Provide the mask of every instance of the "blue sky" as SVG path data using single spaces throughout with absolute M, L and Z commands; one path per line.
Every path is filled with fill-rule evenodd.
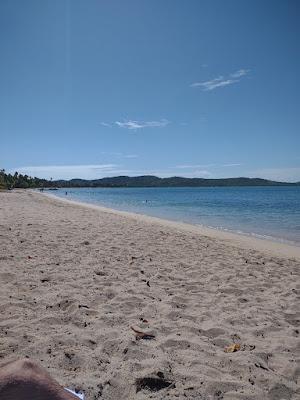
M 160 176 L 194 176 L 212 178 L 239 176 L 261 177 L 290 181 L 300 180 L 300 79 L 299 75 L 300 67 L 300 3 L 296 0 L 217 0 L 118 0 L 0 0 L 0 137 L 0 166 L 9 171 L 18 171 L 45 178 L 94 178 L 106 176 L 152 174 Z

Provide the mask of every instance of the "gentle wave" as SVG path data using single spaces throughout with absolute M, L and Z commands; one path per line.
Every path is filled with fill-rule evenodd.
M 300 187 L 228 187 L 224 188 L 101 188 L 59 189 L 51 194 L 82 202 L 101 205 L 119 210 L 135 212 L 141 214 L 158 217 L 240 234 L 285 243 L 289 243 L 300 246 Z
M 300 246 L 300 243 L 298 243 L 294 241 L 274 236 L 255 233 L 256 232 L 245 232 L 245 231 L 229 229 L 221 226 L 216 227 L 214 226 L 205 225 L 201 224 L 197 224 L 199 227 L 212 229 L 220 231 L 232 233 L 245 236 L 252 237 L 256 238 L 280 243 L 293 245 Z

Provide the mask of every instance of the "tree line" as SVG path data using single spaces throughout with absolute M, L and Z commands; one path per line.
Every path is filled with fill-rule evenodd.
M 98 187 L 107 187 L 111 188 L 116 187 L 206 187 L 245 186 L 291 186 L 296 185 L 300 186 L 300 182 L 294 183 L 278 182 L 257 178 L 248 178 L 244 177 L 238 178 L 211 179 L 175 177 L 163 178 L 148 175 L 132 177 L 126 176 L 110 177 L 92 180 L 79 179 L 63 180 L 59 180 L 53 181 L 20 174 L 16 171 L 14 174 L 6 173 L 3 168 L 0 172 L 0 189 L 29 188 L 64 188 L 89 187 L 93 188 Z
M 17 172 L 13 173 L 15 174 L 6 173 L 4 169 L 0 170 L 0 189 L 8 189 L 8 190 L 16 188 L 35 188 L 50 187 L 52 186 L 52 182 L 45 179 L 41 179 L 36 177 L 31 177 L 25 174 L 25 175 L 20 174 Z

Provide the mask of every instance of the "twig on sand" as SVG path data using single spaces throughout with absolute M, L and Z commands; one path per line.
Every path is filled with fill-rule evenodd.
M 135 329 L 135 328 L 131 326 L 131 328 L 134 332 L 136 336 L 136 340 L 144 339 L 145 340 L 151 340 L 155 339 L 155 335 L 149 334 L 146 333 Z

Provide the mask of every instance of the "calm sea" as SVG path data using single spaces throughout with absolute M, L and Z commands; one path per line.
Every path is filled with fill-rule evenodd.
M 87 203 L 97 204 L 120 210 L 128 211 L 199 225 L 277 240 L 287 242 L 291 242 L 300 246 L 300 187 L 212 187 L 209 188 L 100 188 L 60 189 L 51 193 L 61 197 Z

